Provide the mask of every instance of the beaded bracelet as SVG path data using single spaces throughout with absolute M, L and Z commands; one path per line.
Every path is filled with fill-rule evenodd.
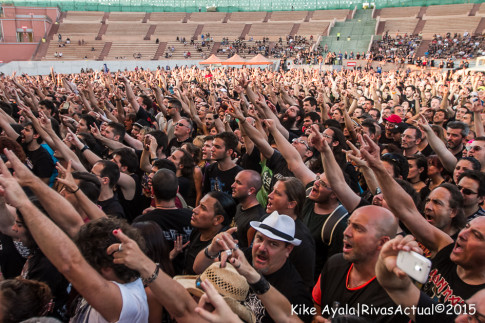
M 142 279 L 144 286 L 147 286 L 155 280 L 158 276 L 160 268 L 158 263 L 156 263 L 156 268 L 153 274 L 149 277 L 145 279 L 145 278 Z

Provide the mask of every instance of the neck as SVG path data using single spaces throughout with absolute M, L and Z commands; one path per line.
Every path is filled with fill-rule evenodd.
M 346 287 L 354 288 L 366 283 L 372 279 L 376 276 L 375 269 L 376 262 L 378 257 L 374 257 L 373 259 L 360 263 L 353 263 L 353 267 L 350 273 L 349 282 L 349 286 Z
M 234 167 L 235 165 L 235 163 L 228 157 L 223 159 L 219 161 L 218 162 L 218 166 L 221 171 L 225 171 L 230 169 Z
M 255 195 L 251 195 L 244 198 L 246 199 L 240 200 L 240 205 L 241 203 L 242 210 L 246 210 L 254 206 L 259 204 L 258 200 L 257 200 Z
M 422 140 L 418 145 L 418 149 L 421 151 L 425 149 L 428 145 L 428 141 L 426 140 Z
M 180 142 L 182 142 L 188 139 L 190 135 L 188 135 L 181 137 L 177 137 L 177 141 Z
M 27 146 L 27 148 L 29 151 L 33 151 L 37 150 L 40 146 L 34 138 Z
M 113 197 L 114 195 L 113 189 L 103 185 L 102 187 L 101 185 L 101 191 L 98 200 L 100 201 L 104 201 L 109 199 Z
M 418 148 L 419 147 L 415 146 L 414 147 L 406 149 L 403 150 L 403 155 L 406 156 L 410 156 L 417 153 L 418 152 Z
M 340 203 L 336 200 L 330 199 L 332 200 L 329 200 L 324 203 L 315 203 L 314 210 L 317 214 L 328 214 L 334 211 L 335 209 L 339 204 Z
M 464 209 L 465 216 L 468 217 L 472 215 L 479 210 L 479 205 L 477 204 L 476 204 L 469 206 L 465 206 Z
M 211 226 L 210 228 L 202 230 L 199 230 L 201 234 L 200 239 L 202 241 L 208 241 L 214 238 L 215 235 L 222 229 L 222 225 L 217 225 L 219 226 Z
M 465 268 L 461 266 L 457 266 L 457 273 L 460 278 L 461 279 L 466 283 L 472 285 L 480 285 L 485 283 L 485 268 L 481 267 L 482 268 Z
M 155 207 L 158 209 L 176 209 L 175 201 L 174 199 L 167 201 L 160 201 L 155 199 Z
M 462 151 L 463 149 L 463 144 L 460 144 L 459 146 L 453 149 L 450 149 L 450 151 L 451 151 L 453 155 L 455 155 Z
M 436 174 L 432 176 L 431 175 L 431 180 L 433 184 L 438 185 L 445 180 L 443 178 L 440 173 Z

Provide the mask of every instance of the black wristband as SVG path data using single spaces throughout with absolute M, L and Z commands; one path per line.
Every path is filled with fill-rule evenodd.
M 147 286 L 155 280 L 158 276 L 160 268 L 158 263 L 156 263 L 156 268 L 153 274 L 149 277 L 145 279 L 142 278 L 142 281 L 145 287 Z
M 90 149 L 89 146 L 85 145 L 84 146 L 80 151 L 82 153 L 86 150 Z
M 219 257 L 220 256 L 220 252 L 218 253 L 214 256 L 209 255 L 208 248 L 210 247 L 206 247 L 204 250 L 204 255 L 209 259 L 213 260 Z
M 265 293 L 269 290 L 271 285 L 270 284 L 264 277 L 262 274 L 261 277 L 259 281 L 253 284 L 249 284 L 249 285 L 251 289 L 255 294 L 260 295 Z

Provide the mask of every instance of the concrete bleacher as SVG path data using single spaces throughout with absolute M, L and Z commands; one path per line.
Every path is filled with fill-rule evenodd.
M 150 26 L 147 24 L 137 23 L 120 22 L 116 23 L 108 23 L 106 32 L 103 36 L 103 39 L 109 41 L 138 40 L 142 41 L 148 30 Z
M 271 40 L 277 40 L 281 37 L 286 37 L 290 32 L 293 27 L 293 23 L 253 23 L 247 37 L 252 37 L 255 39 L 261 39 L 265 36 Z
M 191 14 L 189 19 L 188 22 L 191 23 L 208 22 L 221 22 L 225 18 L 226 14 L 225 12 L 196 12 Z
M 180 22 L 183 20 L 186 15 L 186 13 L 182 12 L 152 12 L 150 15 L 149 22 L 151 23 L 155 23 L 157 24 L 167 22 L 167 23 Z
M 275 11 L 271 13 L 271 16 L 269 21 L 276 22 L 280 21 L 297 22 L 303 21 L 306 17 L 308 13 L 307 11 Z
M 387 30 L 391 36 L 394 37 L 396 33 L 401 35 L 406 33 L 409 34 L 413 34 L 414 31 L 418 22 L 418 19 L 412 18 L 408 18 L 410 19 L 397 19 L 395 20 L 393 19 L 385 21 L 385 26 L 383 32 L 384 34 Z
M 436 17 L 459 16 L 467 16 L 471 10 L 474 4 L 470 3 L 468 4 L 463 4 L 441 5 L 437 5 L 429 6 L 426 11 L 425 17 L 429 18 L 430 17 Z
M 134 59 L 133 55 L 140 53 L 143 60 L 152 59 L 156 52 L 159 45 L 152 41 L 141 41 L 137 42 L 113 42 L 110 50 L 108 54 L 105 58 L 107 60 L 111 60 L 120 59 L 126 57 L 126 59 Z
M 476 14 L 478 16 L 485 16 L 485 5 L 482 4 L 479 8 Z
M 108 22 L 141 22 L 145 15 L 145 13 L 143 12 L 110 12 L 108 20 Z
M 86 41 L 95 39 L 101 26 L 101 23 L 63 23 L 59 25 L 58 33 L 62 35 L 63 39 L 70 38 L 71 42 L 76 42 L 82 39 Z
M 417 17 L 421 7 L 417 6 L 412 6 L 414 7 L 405 7 L 385 8 L 381 9 L 380 13 L 379 15 L 381 20 L 385 20 L 396 19 L 401 20 L 406 17 L 415 18 Z
M 336 21 L 342 21 L 346 20 L 349 10 L 315 10 L 311 19 L 311 21 L 333 21 L 335 17 Z
M 266 15 L 266 12 L 233 12 L 230 17 L 228 22 L 262 22 Z
M 68 11 L 65 18 L 63 19 L 64 23 L 73 22 L 81 23 L 84 22 L 101 22 L 102 18 L 103 18 L 104 12 L 82 11 Z
M 454 17 L 452 23 L 447 19 L 436 18 L 434 19 L 426 19 L 425 24 L 422 31 L 423 39 L 432 39 L 435 34 L 439 34 L 443 36 L 448 32 L 452 34 L 456 33 L 463 34 L 465 31 L 471 34 L 473 34 L 477 28 L 479 23 L 480 23 L 481 17 L 468 16 L 466 17 Z
M 197 29 L 197 24 L 185 24 L 179 23 L 181 24 L 175 24 L 169 25 L 168 29 L 166 24 L 158 24 L 152 37 L 152 39 L 159 38 L 160 41 L 175 41 L 177 37 L 185 37 L 188 43 L 192 37 Z
M 84 45 L 79 46 L 77 42 L 75 43 L 68 44 L 64 47 L 59 47 L 56 41 L 51 42 L 48 49 L 46 55 L 41 59 L 44 60 L 82 60 L 86 59 L 91 60 L 96 60 L 99 56 L 104 46 L 105 42 L 103 41 L 95 41 L 94 39 L 90 41 L 86 41 Z M 63 55 L 62 58 L 57 58 L 53 55 L 57 52 L 62 52 Z M 93 47 L 95 50 L 91 51 Z
M 245 26 L 246 25 L 241 23 L 223 24 L 212 23 L 210 24 L 204 24 L 202 31 L 203 35 L 209 33 L 212 38 L 216 41 L 220 41 L 223 37 L 231 39 L 239 38 Z
M 312 22 L 304 23 L 306 22 L 302 23 L 301 23 L 299 28 L 297 34 L 303 36 L 309 36 L 313 35 L 315 39 L 320 35 L 324 35 L 329 26 L 329 22 L 317 22 L 319 23 Z
M 182 43 L 174 40 L 175 41 L 167 41 L 167 45 L 165 51 L 160 59 L 165 59 L 165 53 L 170 52 L 173 45 L 175 49 L 172 53 L 172 59 L 185 59 L 184 52 L 191 52 L 191 59 L 202 59 L 202 53 L 204 53 L 206 59 L 209 55 L 211 50 L 207 47 L 202 47 L 203 52 L 198 52 L 196 48 L 192 45 L 190 45 L 190 41 L 187 42 L 187 46 Z

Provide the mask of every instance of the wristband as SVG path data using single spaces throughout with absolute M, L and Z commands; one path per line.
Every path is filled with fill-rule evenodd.
M 84 145 L 82 149 L 79 151 L 82 153 L 86 150 L 90 149 L 88 145 Z
M 156 267 L 154 273 L 149 277 L 145 279 L 146 278 L 142 278 L 143 283 L 145 287 L 147 286 L 155 280 L 158 276 L 160 268 L 158 263 L 156 263 Z
M 220 252 L 215 255 L 216 256 L 211 256 L 208 251 L 209 246 L 207 246 L 204 250 L 204 255 L 209 259 L 213 260 L 219 257 L 220 256 Z
M 77 189 L 76 189 L 73 191 L 72 191 L 66 187 L 66 189 L 69 193 L 74 194 L 80 190 L 80 188 L 78 185 Z
M 251 289 L 255 294 L 260 295 L 266 293 L 270 288 L 270 283 L 265 279 L 263 275 L 261 275 L 261 277 L 259 281 L 253 284 L 249 284 L 249 285 Z

